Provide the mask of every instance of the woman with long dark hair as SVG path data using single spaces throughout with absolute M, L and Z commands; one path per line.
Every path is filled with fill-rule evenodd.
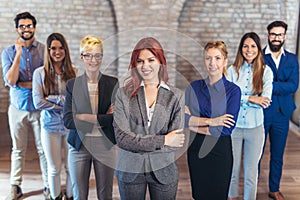
M 68 130 L 64 128 L 63 119 L 63 115 L 62 111 L 65 98 L 66 86 L 66 81 L 76 76 L 75 71 L 72 65 L 67 41 L 63 35 L 59 33 L 53 33 L 48 36 L 45 51 L 44 66 L 41 67 L 35 70 L 33 76 L 33 101 L 36 108 L 41 110 L 41 133 L 42 143 L 47 161 L 49 186 L 51 199 L 62 199 L 61 186 L 61 180 L 60 175 L 62 163 L 62 157 L 61 150 L 64 149 L 64 158 L 66 162 L 68 158 L 68 151 L 67 136 Z M 68 170 L 68 164 L 65 162 L 67 178 L 66 189 L 66 194 L 67 198 L 71 198 L 73 196 L 72 191 L 72 187 Z
M 239 86 L 241 88 L 242 94 L 238 119 L 236 123 L 236 127 L 233 131 L 232 136 L 233 156 L 234 160 L 229 195 L 228 194 L 230 200 L 237 200 L 239 195 L 238 190 L 242 156 L 244 161 L 244 200 L 255 200 L 257 191 L 258 168 L 258 164 L 261 156 L 264 143 L 263 108 L 264 109 L 270 105 L 271 101 L 273 74 L 270 68 L 264 64 L 261 45 L 261 41 L 258 35 L 252 31 L 243 35 L 241 39 L 234 64 L 228 70 L 228 79 Z

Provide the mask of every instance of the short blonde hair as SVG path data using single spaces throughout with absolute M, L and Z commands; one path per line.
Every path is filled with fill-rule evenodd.
M 102 52 L 103 52 L 103 43 L 102 39 L 96 36 L 92 35 L 87 35 L 89 36 L 85 36 L 81 41 L 80 46 L 80 54 L 81 54 L 86 51 L 96 47 L 100 47 Z

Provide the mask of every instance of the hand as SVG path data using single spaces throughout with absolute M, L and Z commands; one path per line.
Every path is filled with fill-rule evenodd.
M 181 132 L 184 130 L 180 129 L 177 129 L 179 130 L 174 130 L 170 132 L 166 135 L 165 136 L 165 143 L 164 145 L 172 147 L 183 147 L 183 146 L 185 139 L 185 135 Z
M 234 126 L 235 123 L 234 116 L 230 114 L 225 114 L 216 118 L 211 118 L 208 122 L 209 126 L 225 126 L 227 128 L 231 128 L 229 127 Z
M 19 37 L 18 37 L 15 42 L 15 46 L 17 54 L 18 53 L 22 53 L 22 46 L 25 46 L 25 43 L 23 39 Z
M 115 107 L 113 103 L 112 103 L 108 109 L 106 113 L 107 114 L 113 114 Z
M 272 101 L 272 100 L 267 97 L 259 96 L 250 96 L 248 99 L 249 102 L 259 105 L 263 108 L 265 108 L 269 107 Z

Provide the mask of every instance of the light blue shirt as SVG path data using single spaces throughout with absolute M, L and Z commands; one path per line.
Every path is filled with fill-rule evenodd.
M 263 124 L 263 109 L 260 105 L 248 102 L 249 96 L 257 96 L 252 93 L 252 82 L 253 74 L 252 65 L 245 62 L 240 68 L 239 75 L 239 79 L 234 66 L 230 66 L 227 71 L 228 75 L 228 80 L 234 83 L 240 87 L 242 93 L 241 100 L 240 109 L 237 122 L 236 123 L 236 127 L 241 128 L 254 128 L 259 126 Z M 261 96 L 271 98 L 272 92 L 272 88 L 273 74 L 270 68 L 266 64 L 263 76 L 263 91 Z
M 45 98 L 44 89 L 44 83 L 45 71 L 43 66 L 35 70 L 33 74 L 32 90 L 33 100 L 34 105 L 36 109 L 41 110 L 41 125 L 44 130 L 48 133 L 53 133 L 51 132 L 60 133 L 66 133 L 67 129 L 64 127 L 63 118 L 63 106 L 65 98 L 66 88 L 65 81 L 61 80 L 61 75 L 55 75 L 55 81 L 58 85 L 58 94 L 49 95 L 47 99 Z
M 20 110 L 29 111 L 34 111 L 36 110 L 33 104 L 32 99 L 32 90 L 30 89 L 16 87 L 19 82 L 32 81 L 32 76 L 35 69 L 43 65 L 44 57 L 44 51 L 45 45 L 35 40 L 29 48 L 22 47 L 22 54 L 20 60 L 19 78 L 16 85 L 10 85 L 5 77 L 7 72 L 11 67 L 13 63 L 16 53 L 15 44 L 3 50 L 2 55 L 2 69 L 3 79 L 6 85 L 10 87 L 9 93 L 10 95 L 10 104 L 16 108 Z

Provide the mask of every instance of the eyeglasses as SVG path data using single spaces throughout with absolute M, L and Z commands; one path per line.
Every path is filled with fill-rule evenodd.
M 273 33 L 269 33 L 269 37 L 273 39 L 277 37 L 280 39 L 283 39 L 285 35 L 284 33 L 277 33 L 279 34 Z
M 30 29 L 34 28 L 33 24 L 30 24 L 26 25 L 22 24 L 17 27 L 23 30 L 27 29 L 26 28 Z
M 96 54 L 92 55 L 94 54 L 82 54 L 83 58 L 86 60 L 92 60 L 93 58 L 93 57 L 97 60 L 101 60 L 103 56 L 103 54 L 98 53 Z

